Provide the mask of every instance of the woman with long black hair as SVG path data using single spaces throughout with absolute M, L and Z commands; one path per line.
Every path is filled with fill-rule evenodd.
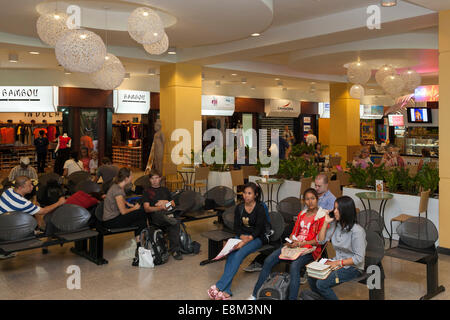
M 242 262 L 248 255 L 256 251 L 262 246 L 265 229 L 266 217 L 265 209 L 260 201 L 261 189 L 254 183 L 250 182 L 245 185 L 243 196 L 245 202 L 235 207 L 234 228 L 238 238 L 243 240 L 236 245 L 235 250 L 228 255 L 224 272 L 219 281 L 208 290 L 209 297 L 214 300 L 228 300 L 232 296 L 231 287 L 232 281 Z
M 364 269 L 365 252 L 367 243 L 365 230 L 357 223 L 355 205 L 353 199 L 347 196 L 343 196 L 335 200 L 334 210 L 325 216 L 324 224 L 318 236 L 319 244 L 324 244 L 330 240 L 336 252 L 336 257 L 326 263 L 334 269 L 326 279 L 322 280 L 318 280 L 314 278 L 308 277 L 308 281 L 311 289 L 322 296 L 325 300 L 338 300 L 338 298 L 331 288 L 340 283 L 347 282 L 359 276 Z

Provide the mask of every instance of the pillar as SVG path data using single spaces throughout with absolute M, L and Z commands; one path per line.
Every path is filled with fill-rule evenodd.
M 333 156 L 337 151 L 341 157 L 341 165 L 345 166 L 347 162 L 351 162 L 352 160 L 349 155 L 355 147 L 360 145 L 360 100 L 352 98 L 349 93 L 352 84 L 344 83 L 330 83 L 330 123 L 329 136 L 330 146 L 329 151 Z
M 176 129 L 187 129 L 191 135 L 191 149 L 194 149 L 194 121 L 201 121 L 201 103 L 202 87 L 201 66 L 180 63 L 164 65 L 160 67 L 160 117 L 162 126 L 162 130 L 165 137 L 164 165 L 171 159 L 171 152 L 173 148 L 178 142 L 171 142 L 171 133 Z
M 450 249 L 450 197 L 446 196 L 450 189 L 450 166 L 448 165 L 450 161 L 450 126 L 447 125 L 450 118 L 450 110 L 448 106 L 450 103 L 450 92 L 446 90 L 450 85 L 450 11 L 441 11 L 439 14 L 439 85 L 440 89 L 439 106 L 439 173 L 440 179 L 439 188 L 440 192 L 439 203 L 439 247 Z

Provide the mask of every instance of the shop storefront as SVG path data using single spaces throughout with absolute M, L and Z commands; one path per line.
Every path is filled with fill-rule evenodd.
M 151 99 L 150 92 L 142 91 L 118 90 L 113 90 L 113 102 L 114 112 L 112 116 L 112 136 L 111 140 L 112 146 L 112 157 L 113 163 L 122 166 L 127 166 L 137 168 L 143 168 L 146 162 L 144 156 L 143 138 L 148 133 L 147 126 L 143 124 L 143 118 L 149 114 Z
M 2 86 L 0 90 L 0 170 L 9 170 L 18 165 L 20 157 L 29 157 L 32 166 L 37 167 L 36 154 L 33 140 L 39 136 L 39 131 L 44 130 L 50 140 L 49 151 L 46 161 L 46 166 L 53 166 L 54 160 L 52 156 L 52 152 L 56 146 L 56 138 L 63 133 L 62 118 L 62 113 L 57 112 L 58 100 L 58 88 L 49 86 Z

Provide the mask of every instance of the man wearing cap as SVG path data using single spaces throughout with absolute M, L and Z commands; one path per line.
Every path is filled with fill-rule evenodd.
M 17 177 L 22 176 L 28 177 L 30 179 L 38 180 L 38 176 L 36 170 L 31 166 L 30 165 L 30 159 L 27 157 L 21 157 L 20 160 L 20 164 L 11 170 L 8 178 L 10 182 L 14 181 Z

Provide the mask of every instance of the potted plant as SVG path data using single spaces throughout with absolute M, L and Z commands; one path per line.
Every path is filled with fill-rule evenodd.
M 350 169 L 348 173 L 349 173 L 350 177 L 350 182 L 356 186 L 358 188 L 366 188 L 367 186 L 368 176 L 368 172 L 360 167 L 356 167 L 351 164 L 352 163 L 347 163 L 347 167 L 351 168 Z
M 420 187 L 424 190 L 430 190 L 430 194 L 434 194 L 435 191 L 438 190 L 440 177 L 439 179 L 439 169 L 435 168 L 432 168 L 429 164 L 425 164 L 417 174 L 416 179 Z

